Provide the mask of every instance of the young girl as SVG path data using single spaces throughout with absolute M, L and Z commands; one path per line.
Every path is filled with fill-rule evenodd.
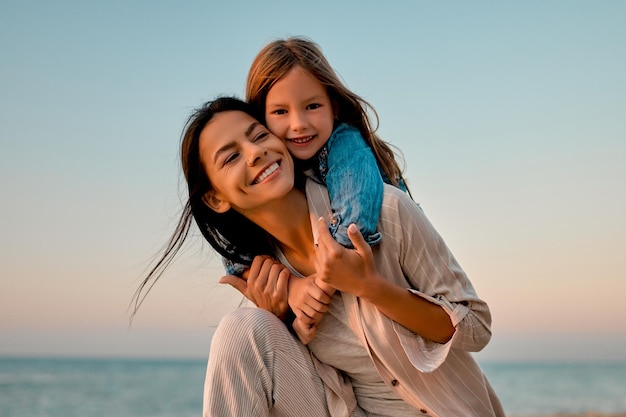
M 295 159 L 302 162 L 303 167 L 312 169 L 317 179 L 325 183 L 330 192 L 335 222 L 332 234 L 338 242 L 345 246 L 351 246 L 346 229 L 352 222 L 356 223 L 368 242 L 372 245 L 380 241 L 380 236 L 375 232 L 382 199 L 382 180 L 407 191 L 401 170 L 390 147 L 375 134 L 367 114 L 367 109 L 375 110 L 363 99 L 349 90 L 341 81 L 326 59 L 318 45 L 307 39 L 299 37 L 272 41 L 262 49 L 254 60 L 249 71 L 246 89 L 246 100 L 258 110 L 269 130 L 285 141 L 290 152 Z
M 330 231 L 335 240 L 347 248 L 352 246 L 347 234 L 347 227 L 354 222 L 370 246 L 379 243 L 381 236 L 376 231 L 383 196 L 383 181 L 408 192 L 401 170 L 389 145 L 375 134 L 367 114 L 367 109 L 375 110 L 363 99 L 349 90 L 341 81 L 326 59 L 318 45 L 306 38 L 293 37 L 274 41 L 265 46 L 255 58 L 248 73 L 246 99 L 256 110 L 260 118 L 274 134 L 284 140 L 290 152 L 305 173 L 326 185 L 331 196 L 332 218 L 330 222 Z M 226 262 L 228 273 L 238 275 L 245 267 Z

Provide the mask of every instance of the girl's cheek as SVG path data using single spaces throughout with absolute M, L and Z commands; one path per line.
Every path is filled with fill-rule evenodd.
M 267 126 L 271 133 L 278 137 L 283 141 L 286 137 L 284 133 L 286 129 L 282 128 L 284 127 L 279 123 L 270 119 L 266 118 L 266 122 Z

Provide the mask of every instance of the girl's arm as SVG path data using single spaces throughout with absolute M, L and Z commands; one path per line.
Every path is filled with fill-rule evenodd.
M 347 124 L 341 124 L 334 131 L 326 145 L 327 153 L 319 156 L 321 178 L 326 185 L 330 196 L 331 206 L 334 212 L 330 227 L 333 236 L 337 242 L 346 247 L 353 247 L 347 233 L 347 228 L 351 223 L 355 223 L 368 244 L 372 245 L 380 242 L 380 235 L 376 230 L 381 208 L 383 195 L 383 182 L 376 159 L 371 149 L 366 143 L 357 129 Z
M 318 323 L 321 318 L 328 310 L 331 302 L 334 289 L 319 281 L 316 274 L 306 277 L 292 277 L 289 282 L 289 305 L 298 319 L 310 327 Z
M 300 277 L 292 276 L 288 268 L 269 256 L 264 255 L 255 257 L 249 269 L 245 269 L 238 275 L 226 275 L 218 281 L 223 284 L 228 284 L 235 288 L 258 307 L 269 311 L 292 327 L 303 344 L 308 344 L 315 336 L 317 324 L 329 307 L 334 289 L 317 280 L 315 275 L 307 277 Z
M 328 311 L 332 298 L 332 294 L 335 290 L 322 282 L 314 275 L 307 277 L 292 277 L 289 284 L 289 304 L 296 317 L 292 323 L 292 327 L 301 342 L 306 345 L 315 338 L 317 326 L 324 314 Z

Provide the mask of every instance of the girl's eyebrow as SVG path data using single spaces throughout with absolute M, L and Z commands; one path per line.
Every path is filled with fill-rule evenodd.
M 325 98 L 323 94 L 315 94 L 315 95 L 307 97 L 300 102 L 322 101 Z M 288 105 L 282 102 L 276 101 L 275 102 L 267 101 L 266 104 L 266 108 L 281 107 L 287 107 Z
M 236 140 L 235 142 L 234 140 L 227 143 L 221 147 L 217 149 L 215 153 L 213 158 L 213 162 L 216 163 L 219 156 L 223 153 L 236 146 Z M 262 125 L 258 122 L 254 120 L 248 127 L 245 132 L 245 136 L 249 138 L 256 127 Z

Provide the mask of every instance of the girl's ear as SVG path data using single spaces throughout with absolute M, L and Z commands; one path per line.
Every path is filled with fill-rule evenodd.
M 218 213 L 224 213 L 230 209 L 231 207 L 230 203 L 227 202 L 220 198 L 219 194 L 214 190 L 209 190 L 202 198 L 203 202 L 211 209 Z

